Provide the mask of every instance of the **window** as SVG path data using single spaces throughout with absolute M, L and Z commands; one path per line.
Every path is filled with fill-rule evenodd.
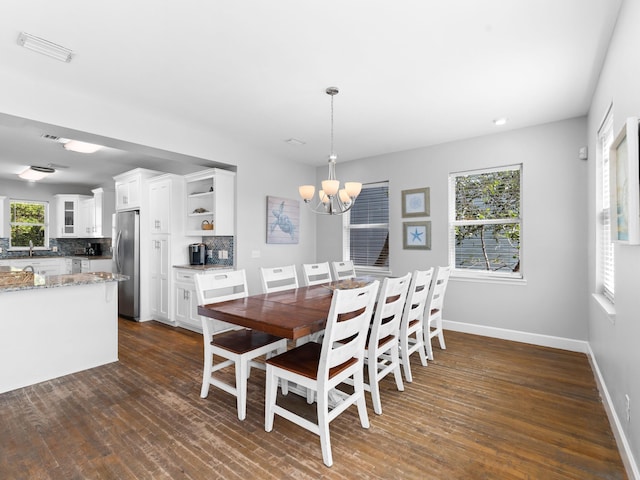
M 599 276 L 599 282 L 598 292 L 605 296 L 609 301 L 614 302 L 614 245 L 611 239 L 611 223 L 609 177 L 609 154 L 611 145 L 614 139 L 613 124 L 612 114 L 610 109 L 606 116 L 598 133 L 598 142 L 601 172 L 600 178 L 601 184 L 601 199 L 600 197 L 601 208 L 599 217 L 599 221 L 600 232 L 598 245 L 597 260 Z
M 10 248 L 29 248 L 31 241 L 33 247 L 48 248 L 49 241 L 48 232 L 48 203 L 44 202 L 23 200 L 10 200 Z
M 454 173 L 449 176 L 449 259 L 458 274 L 464 271 L 464 276 L 522 278 L 520 241 L 521 225 L 520 209 L 521 201 L 521 165 L 491 169 Z
M 365 184 L 354 205 L 348 213 L 344 215 L 343 224 L 345 229 L 344 242 L 344 259 L 352 260 L 357 269 L 389 271 L 389 190 L 388 181 L 370 184 Z

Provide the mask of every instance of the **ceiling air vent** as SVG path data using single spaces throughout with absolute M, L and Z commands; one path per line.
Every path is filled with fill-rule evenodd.
M 57 136 L 49 134 L 42 134 L 41 137 L 45 139 L 54 141 L 59 142 L 61 138 Z

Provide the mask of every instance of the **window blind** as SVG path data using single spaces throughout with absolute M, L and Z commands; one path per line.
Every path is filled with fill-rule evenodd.
M 355 266 L 388 269 L 389 263 L 389 247 L 388 243 L 389 231 L 389 192 L 388 181 L 371 184 L 365 184 L 353 207 L 345 218 L 345 226 L 347 231 L 345 237 L 345 254 L 349 254 L 347 259 L 354 261 Z

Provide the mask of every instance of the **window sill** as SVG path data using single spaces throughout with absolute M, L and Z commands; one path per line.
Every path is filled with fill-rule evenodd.
M 592 296 L 596 302 L 607 316 L 613 325 L 615 322 L 616 312 L 615 309 L 615 304 L 611 302 L 608 298 L 601 294 L 592 293 Z
M 450 279 L 458 281 L 481 283 L 488 283 L 510 285 L 526 285 L 527 281 L 522 277 L 513 277 L 501 276 L 486 274 L 469 274 L 454 270 L 451 274 Z

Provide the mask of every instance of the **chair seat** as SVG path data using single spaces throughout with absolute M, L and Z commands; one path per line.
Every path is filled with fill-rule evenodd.
M 247 329 L 240 329 L 216 335 L 211 343 L 214 346 L 240 355 L 282 340 L 282 338 L 258 331 Z
M 322 344 L 313 342 L 309 342 L 283 353 L 266 360 L 266 363 L 286 370 L 307 378 L 314 380 L 317 378 L 318 367 L 322 348 Z M 329 378 L 333 377 L 357 362 L 357 359 L 353 358 L 341 364 L 330 369 L 329 372 Z

